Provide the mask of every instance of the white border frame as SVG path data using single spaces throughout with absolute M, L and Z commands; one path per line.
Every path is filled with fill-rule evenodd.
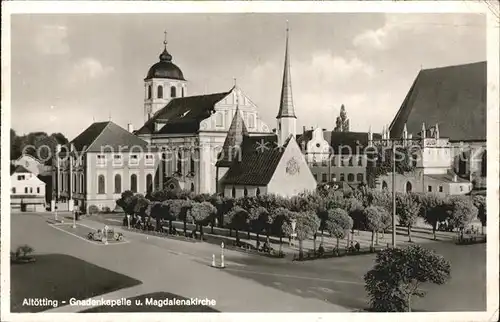
M 488 12 L 485 3 L 468 1 L 378 1 L 328 1 L 320 2 L 298 1 L 247 1 L 193 2 L 108 1 L 16 1 L 2 3 L 2 80 L 10 79 L 10 51 L 11 15 L 18 13 L 130 13 L 197 13 L 208 12 L 231 13 L 241 12 L 272 13 L 286 12 L 291 13 L 355 12 L 428 13 L 487 13 L 487 64 L 488 86 L 487 102 L 488 166 L 488 213 L 498 215 L 499 175 L 499 41 L 500 37 L 498 19 Z M 488 218 L 487 232 L 490 237 L 487 246 L 487 312 L 394 313 L 395 314 L 379 313 L 306 313 L 275 313 L 271 318 L 285 318 L 289 321 L 316 320 L 327 318 L 355 321 L 373 320 L 388 321 L 397 321 L 402 320 L 417 321 L 495 321 L 499 319 L 498 307 L 499 263 L 498 231 L 499 217 L 493 215 Z M 162 314 L 146 313 L 97 314 L 49 313 L 10 313 L 10 261 L 9 257 L 10 239 L 10 190 L 9 161 L 10 148 L 3 148 L 1 163 L 2 178 L 1 193 L 2 200 L 1 205 L 2 222 L 1 229 L 1 306 L 2 320 L 17 321 L 54 321 L 71 319 L 75 321 L 124 319 L 128 321 L 157 320 L 166 317 Z M 205 314 L 199 313 L 169 313 L 167 317 L 189 321 L 197 321 L 201 318 L 209 320 L 228 320 L 253 321 L 269 316 L 259 313 L 252 314 L 238 313 Z M 9 146 L 11 112 L 10 82 L 2 82 L 2 115 L 1 140 L 2 146 Z

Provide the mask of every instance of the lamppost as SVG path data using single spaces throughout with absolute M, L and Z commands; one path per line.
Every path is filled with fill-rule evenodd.
M 76 211 L 77 210 L 73 209 L 73 223 L 72 228 L 76 228 Z
M 296 234 L 295 230 L 296 228 L 296 223 L 297 223 L 296 219 L 292 219 L 291 222 L 292 231 L 291 235 L 293 242 L 294 245 L 294 241 Z
M 109 244 L 108 243 L 107 238 L 108 240 L 108 227 L 106 224 L 104 227 L 103 233 L 104 232 L 103 240 L 105 245 Z
M 130 214 L 128 214 L 126 215 L 127 219 L 127 224 L 129 230 L 130 228 L 130 216 L 131 218 Z

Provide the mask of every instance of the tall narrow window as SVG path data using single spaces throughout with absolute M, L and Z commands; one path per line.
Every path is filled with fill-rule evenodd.
M 183 86 L 181 89 L 181 96 L 184 97 L 185 95 L 185 90 Z
M 28 187 L 25 187 L 25 194 L 28 194 Z
M 162 97 L 163 99 L 163 86 L 159 85 L 157 88 L 157 98 L 161 99 Z
M 340 176 L 340 181 L 345 181 L 345 177 L 344 173 L 341 173 Z
M 190 163 L 190 172 L 193 173 L 195 172 L 195 162 L 193 157 L 191 154 Z
M 148 174 L 146 177 L 146 188 L 148 193 L 152 192 L 153 188 L 153 179 L 151 174 Z
M 80 193 L 84 193 L 84 176 L 82 173 L 80 176 Z
M 137 193 L 137 178 L 136 174 L 132 174 L 130 178 L 130 187 L 132 188 L 130 188 L 132 192 Z
M 195 188 L 194 183 L 191 183 L 191 192 L 194 192 L 195 190 Z
M 16 193 L 16 189 L 14 186 L 12 189 L 12 193 L 15 194 Z
M 362 166 L 363 164 L 363 157 L 361 156 L 359 157 L 358 158 L 358 166 Z
M 171 98 L 175 98 L 176 96 L 176 87 L 174 86 L 172 86 L 170 90 L 171 90 Z
M 223 127 L 223 116 L 221 112 L 217 112 L 219 113 L 216 113 L 216 126 L 219 127 Z
M 105 179 L 104 175 L 99 175 L 98 178 L 98 194 L 105 194 Z
M 147 92 L 147 98 L 150 99 L 152 98 L 152 86 L 150 85 L 148 85 Z
M 236 190 L 234 186 L 232 189 L 232 197 L 234 198 L 236 194 Z
M 348 173 L 348 182 L 353 182 L 355 178 L 354 174 L 350 173 L 349 175 Z
M 356 181 L 361 182 L 363 182 L 364 178 L 364 175 L 362 173 L 358 173 L 357 176 L 357 177 Z
M 247 197 L 248 195 L 248 191 L 246 187 L 244 189 L 244 196 Z
M 37 187 L 37 194 L 40 194 L 40 187 Z
M 177 172 L 180 174 L 182 174 L 182 154 L 179 150 L 177 157 Z
M 76 180 L 77 178 L 76 173 L 73 173 L 72 189 L 72 192 L 76 192 Z
M 349 160 L 349 166 L 353 166 L 353 157 L 350 157 Z
M 256 191 L 256 196 L 259 196 L 260 194 L 260 188 L 257 188 Z
M 122 192 L 121 183 L 121 176 L 120 174 L 116 174 L 114 180 L 114 193 L 117 194 L 121 193 Z

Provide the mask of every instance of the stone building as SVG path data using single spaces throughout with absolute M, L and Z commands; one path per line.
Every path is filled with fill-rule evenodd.
M 419 147 L 415 172 L 404 175 L 396 175 L 396 191 L 421 191 L 451 194 L 467 194 L 473 189 L 485 189 L 486 183 L 486 61 L 469 64 L 422 70 L 420 71 L 390 126 L 386 137 L 409 140 Z M 379 178 L 378 187 L 391 189 L 391 176 Z
M 46 202 L 45 195 L 46 184 L 36 176 L 38 175 L 30 171 L 22 165 L 17 165 L 11 175 L 10 181 L 11 183 L 11 208 L 18 208 L 22 211 L 30 210 L 39 211 L 44 211 Z
M 153 182 L 159 159 L 156 150 L 141 139 L 112 122 L 108 121 L 93 123 L 57 153 L 53 160 L 53 174 L 54 198 L 61 202 L 59 209 L 73 210 L 73 204 L 83 210 L 87 210 L 90 205 L 94 205 L 101 209 L 106 207 L 112 210 L 116 207 L 116 200 L 120 197 L 122 192 L 126 190 L 144 194 L 153 189 Z

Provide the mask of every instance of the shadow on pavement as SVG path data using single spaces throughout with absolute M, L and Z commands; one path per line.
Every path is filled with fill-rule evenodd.
M 130 298 L 132 305 L 128 306 L 101 306 L 81 311 L 81 313 L 99 313 L 122 312 L 220 312 L 212 307 L 199 304 L 197 305 L 187 305 L 185 301 L 189 301 L 190 299 L 174 294 L 166 292 L 155 292 L 151 293 L 145 294 Z M 159 304 L 164 302 L 164 300 L 173 301 L 174 304 L 170 303 Z M 177 300 L 180 303 L 175 304 Z M 139 300 L 141 304 L 139 304 Z
M 23 300 L 32 298 L 58 300 L 58 306 L 63 306 L 62 301 L 68 302 L 70 298 L 85 299 L 143 283 L 138 280 L 95 265 L 75 257 L 62 254 L 46 254 L 42 255 L 35 255 L 36 262 L 27 264 L 11 264 L 11 312 L 39 312 L 55 307 L 49 304 L 43 306 L 35 305 L 23 305 Z

